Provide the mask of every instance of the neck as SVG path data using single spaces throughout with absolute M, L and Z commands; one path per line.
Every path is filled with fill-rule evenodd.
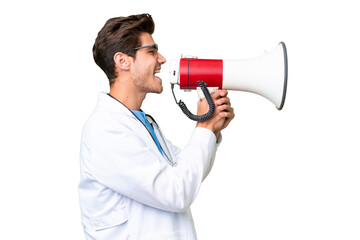
M 137 89 L 132 87 L 121 86 L 116 81 L 111 85 L 110 90 L 110 95 L 115 98 L 131 110 L 140 110 L 142 103 L 146 96 L 146 93 L 138 93 L 140 92 L 135 90 Z

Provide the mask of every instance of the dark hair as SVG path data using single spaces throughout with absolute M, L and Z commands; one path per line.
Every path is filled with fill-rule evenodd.
M 111 85 L 116 77 L 115 66 L 113 58 L 116 52 L 121 52 L 135 58 L 136 50 L 133 49 L 141 45 L 139 37 L 140 33 L 145 32 L 153 35 L 155 24 L 150 14 L 140 14 L 138 15 L 133 15 L 126 17 L 118 17 L 109 19 L 105 24 L 98 34 L 93 47 L 93 56 L 96 63 L 105 73 L 107 76 Z

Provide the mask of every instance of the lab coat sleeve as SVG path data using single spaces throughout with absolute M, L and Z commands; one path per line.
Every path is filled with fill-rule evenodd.
M 124 126 L 121 128 L 110 128 L 92 136 L 88 136 L 84 142 L 87 146 L 89 159 L 89 169 L 91 173 L 96 180 L 114 191 L 144 204 L 163 210 L 175 212 L 181 212 L 186 210 L 194 200 L 199 190 L 202 181 L 208 173 L 211 166 L 214 153 L 216 146 L 216 140 L 215 136 L 211 131 L 201 128 L 196 128 L 193 133 L 189 142 L 183 150 L 177 152 L 177 165 L 173 167 L 167 163 L 159 152 L 152 151 L 144 139 L 145 134 L 141 136 L 128 126 Z
M 210 165 L 209 166 L 206 173 L 205 172 L 203 180 L 207 177 L 211 170 L 213 166 L 215 160 L 216 154 L 217 149 L 220 144 L 222 140 L 222 134 L 220 134 L 216 142 L 215 146 L 211 155 Z M 167 144 L 171 149 L 177 160 L 180 156 L 181 159 L 181 148 L 178 147 L 172 144 L 171 141 L 167 140 Z

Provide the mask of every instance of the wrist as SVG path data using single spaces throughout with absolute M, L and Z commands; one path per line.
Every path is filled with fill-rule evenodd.
M 214 133 L 216 137 L 216 139 L 218 139 L 220 135 L 221 132 L 219 131 L 215 131 Z
M 216 137 L 216 139 L 218 139 L 221 133 L 221 130 L 215 130 L 213 127 L 213 125 L 208 125 L 203 122 L 197 122 L 196 128 L 197 127 L 199 127 L 207 129 L 213 132 Z
M 197 122 L 196 127 L 200 127 L 205 128 L 211 131 L 215 134 L 215 130 L 212 125 L 209 125 L 203 122 Z

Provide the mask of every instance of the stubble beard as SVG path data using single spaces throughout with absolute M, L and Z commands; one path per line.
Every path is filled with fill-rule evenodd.
M 142 92 L 149 93 L 155 93 L 160 94 L 163 90 L 162 81 L 159 77 L 160 83 L 160 89 L 158 88 L 156 88 L 149 84 L 146 83 L 148 82 L 154 82 L 159 80 L 155 79 L 154 80 L 155 76 L 154 75 L 150 75 L 145 77 L 140 75 L 144 75 L 143 74 L 139 73 L 138 75 L 139 71 L 134 71 L 133 74 L 133 78 L 135 86 Z M 155 84 L 158 85 L 158 83 Z M 149 79 L 148 81 L 146 80 Z

